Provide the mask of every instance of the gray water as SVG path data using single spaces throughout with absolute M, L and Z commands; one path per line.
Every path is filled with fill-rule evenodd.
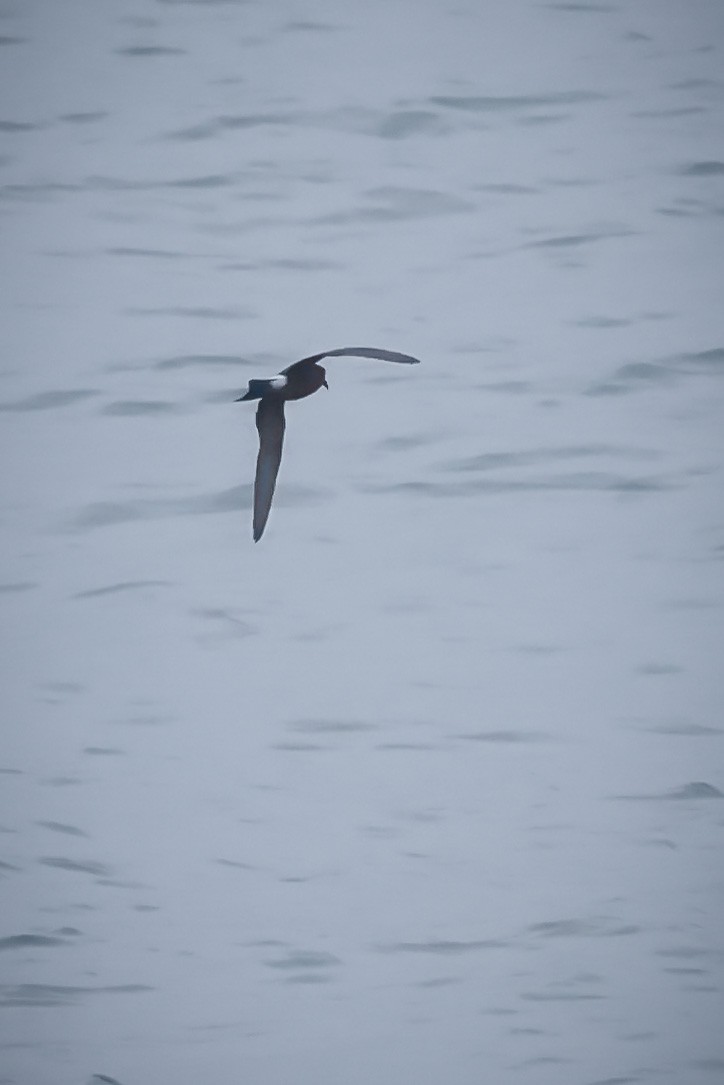
M 724 1080 L 722 678 L 724 391 L 724 6 L 717 0 L 550 3 L 391 0 L 387 3 L 7 0 L 0 9 L 0 165 L 3 701 L 0 926 L 0 1082 L 36 1085 L 249 1082 L 271 1085 L 597 1085 L 629 1082 L 708 1085 Z M 305 354 L 359 343 L 417 354 L 419 368 L 349 358 L 329 360 L 329 389 L 289 408 L 285 456 L 266 536 L 252 544 L 250 502 L 256 447 L 253 407 L 234 403 L 250 376 L 267 376 Z

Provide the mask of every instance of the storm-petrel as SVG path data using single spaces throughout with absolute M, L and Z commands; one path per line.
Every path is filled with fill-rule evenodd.
M 254 491 L 253 536 L 255 542 L 261 538 L 268 518 L 281 459 L 285 426 L 284 401 L 301 399 L 314 393 L 322 386 L 328 388 L 325 369 L 317 363 L 325 357 L 360 356 L 407 364 L 419 364 L 419 359 L 397 352 L 367 347 L 348 347 L 321 353 L 296 362 L 271 379 L 250 379 L 247 391 L 237 402 L 259 399 L 256 421 L 260 444 L 257 460 Z

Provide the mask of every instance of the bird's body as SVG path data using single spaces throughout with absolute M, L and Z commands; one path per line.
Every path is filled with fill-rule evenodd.
M 305 398 L 327 384 L 325 368 L 317 363 L 323 358 L 338 356 L 360 356 L 417 365 L 418 359 L 407 355 L 375 348 L 357 347 L 338 349 L 306 358 L 289 366 L 271 379 L 251 379 L 247 391 L 238 401 L 260 400 L 255 417 L 260 443 L 257 460 L 254 495 L 253 536 L 257 542 L 262 536 L 270 510 L 282 453 L 285 425 L 284 402 Z

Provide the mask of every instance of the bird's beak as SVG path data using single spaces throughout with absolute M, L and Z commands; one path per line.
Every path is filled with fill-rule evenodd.
M 326 380 L 326 378 L 323 382 L 323 385 L 328 391 L 329 387 L 329 386 Z

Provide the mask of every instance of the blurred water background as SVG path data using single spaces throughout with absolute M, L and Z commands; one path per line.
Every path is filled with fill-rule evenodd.
M 0 8 L 0 371 L 2 615 L 0 1082 L 38 1085 L 236 1082 L 368 1085 L 598 1085 L 629 1082 L 706 1085 L 723 1080 L 722 668 L 724 393 L 724 7 L 719 0 L 634 0 L 630 2 L 231 0 L 4 0 Z M 250 502 L 256 447 L 253 407 L 232 403 L 248 382 L 313 352 L 359 343 L 417 354 L 415 370 L 367 360 L 331 359 L 328 390 L 291 407 L 277 497 L 263 541 L 252 544 Z

